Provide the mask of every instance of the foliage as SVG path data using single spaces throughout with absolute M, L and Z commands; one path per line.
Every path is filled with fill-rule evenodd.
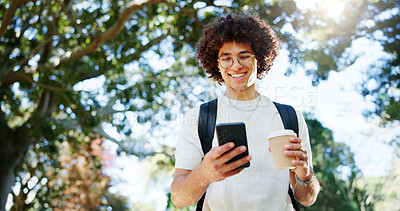
M 338 1 L 331 5 L 343 3 L 342 11 L 335 16 L 328 15 L 334 8 L 325 7 L 326 1 L 312 1 L 306 2 L 314 7 L 303 8 L 294 1 L 273 1 L 269 4 L 259 0 L 251 1 L 233 0 L 227 11 L 240 9 L 246 13 L 256 13 L 263 19 L 269 22 L 283 42 L 283 46 L 289 50 L 289 60 L 292 65 L 287 71 L 287 75 L 293 73 L 298 65 L 304 67 L 307 73 L 313 79 L 313 84 L 317 85 L 320 81 L 328 79 L 331 71 L 341 72 L 353 64 L 361 55 L 351 55 L 350 50 L 354 41 L 360 38 L 365 38 L 380 42 L 387 57 L 381 58 L 383 65 L 374 65 L 365 71 L 367 79 L 362 85 L 361 93 L 371 99 L 376 105 L 375 113 L 382 117 L 384 123 L 400 119 L 400 106 L 399 102 L 400 96 L 400 68 L 399 64 L 400 30 L 399 20 L 400 16 L 400 0 L 360 0 Z
M 171 194 L 169 191 L 167 195 L 168 199 L 166 209 L 168 211 L 186 211 L 195 210 L 196 206 L 195 205 L 181 208 L 177 208 L 173 203 L 171 199 Z
M 60 182 L 65 187 L 62 191 L 61 197 L 54 198 L 52 201 L 51 207 L 56 210 L 63 210 L 67 209 L 74 210 L 81 210 L 79 209 L 91 210 L 102 206 L 106 206 L 107 202 L 102 198 L 103 194 L 107 192 L 109 177 L 102 174 L 101 167 L 104 167 L 104 162 L 108 162 L 112 157 L 104 153 L 104 151 L 100 145 L 102 141 L 99 138 L 91 141 L 90 150 L 90 154 L 86 150 L 78 149 L 68 149 L 68 147 L 63 146 L 63 150 L 71 150 L 70 154 L 60 155 L 58 158 L 61 164 L 60 174 L 56 177 L 52 177 L 52 180 Z
M 148 137 L 160 122 L 171 119 L 170 109 L 180 109 L 181 104 L 175 102 L 189 103 L 176 93 L 185 86 L 190 87 L 187 82 L 182 80 L 182 75 L 194 75 L 200 69 L 192 68 L 164 70 L 170 65 L 161 66 L 156 60 L 188 57 L 183 63 L 195 63 L 185 52 L 192 52 L 201 29 L 200 19 L 192 15 L 194 2 L 170 2 L 158 0 L 124 2 L 120 1 L 78 1 L 47 0 L 43 1 L 27 0 L 16 1 L 0 0 L 0 17 L 3 17 L 0 28 L 0 97 L 0 128 L 2 135 L 0 142 L 0 168 L 5 169 L 5 173 L 0 176 L 0 206 L 3 207 L 13 181 L 13 172 L 23 159 L 31 145 L 55 145 L 57 141 L 66 141 L 65 134 L 72 133 L 71 137 L 80 134 L 92 139 L 103 136 L 119 145 L 119 149 L 142 158 L 146 156 L 164 152 L 155 152 L 149 145 Z M 122 138 L 118 140 L 107 134 L 104 130 L 105 125 L 113 127 L 121 134 Z M 86 86 L 97 84 L 95 89 Z M 46 153 L 57 153 L 55 149 Z M 77 141 L 85 143 L 84 138 Z
M 124 151 L 142 159 L 157 154 L 171 156 L 152 135 L 164 122 L 174 119 L 174 115 L 202 100 L 207 100 L 211 97 L 208 81 L 197 78 L 204 75 L 196 61 L 193 52 L 203 26 L 213 18 L 235 10 L 247 13 L 256 13 L 271 24 L 290 52 L 289 56 L 292 63 L 306 66 L 315 83 L 328 78 L 330 71 L 340 71 L 353 63 L 355 59 L 348 59 L 346 50 L 356 38 L 368 36 L 381 41 L 385 51 L 392 56 L 383 67 L 377 67 L 378 73 L 370 79 L 378 82 L 377 88 L 363 93 L 373 96 L 378 107 L 376 111 L 389 121 L 398 120 L 399 110 L 397 91 L 399 87 L 398 46 L 398 0 L 368 1 L 346 0 L 345 10 L 338 19 L 326 16 L 323 9 L 318 7 L 314 10 L 300 10 L 293 0 L 265 1 L 234 0 L 224 5 L 217 5 L 218 1 L 148 0 L 140 1 L 114 0 L 105 1 L 62 0 L 0 0 L 0 94 L 0 167 L 5 173 L 0 175 L 0 208 L 4 205 L 19 166 L 24 159 L 30 147 L 49 148 L 41 152 L 45 158 L 55 161 L 60 146 L 64 142 L 82 144 L 88 144 L 88 140 L 80 138 L 81 134 L 90 140 L 104 136 L 119 146 L 118 152 Z M 121 138 L 115 139 L 104 130 L 113 127 Z M 371 26 L 366 24 L 371 17 L 377 23 Z M 388 12 L 394 13 L 386 18 L 378 18 Z M 384 36 L 374 36 L 381 31 Z
M 371 40 L 380 42 L 387 57 L 380 58 L 381 64 L 372 65 L 369 69 L 365 70 L 366 79 L 362 86 L 361 93 L 369 99 L 372 99 L 376 106 L 374 112 L 382 118 L 384 124 L 388 123 L 392 121 L 400 120 L 400 60 L 399 56 L 400 42 L 400 25 L 398 24 L 400 19 L 400 1 L 396 0 L 352 0 L 343 2 L 345 3 L 343 10 L 337 18 L 333 18 L 326 15 L 327 11 L 321 6 L 323 4 L 316 4 L 316 9 L 309 9 L 306 13 L 299 14 L 290 22 L 297 33 L 301 42 L 299 46 L 299 54 L 294 55 L 296 61 L 304 62 L 305 66 L 309 75 L 313 77 L 314 84 L 318 84 L 319 81 L 327 79 L 331 71 L 342 71 L 354 63 L 361 55 L 351 56 L 349 50 L 353 42 L 359 38 L 366 38 Z
M 374 22 L 373 27 L 368 27 L 365 30 L 371 38 L 380 42 L 383 47 L 383 50 L 388 54 L 388 58 L 382 58 L 382 65 L 373 66 L 367 75 L 368 79 L 363 87 L 363 94 L 366 96 L 371 96 L 377 106 L 375 110 L 375 113 L 381 116 L 385 123 L 396 120 L 400 120 L 400 49 L 400 24 L 399 26 L 400 18 L 400 1 L 396 0 L 387 0 L 383 1 L 378 1 L 372 5 L 369 16 Z M 369 85 L 371 81 L 376 82 L 376 86 L 371 88 Z
M 142 158 L 165 152 L 160 151 L 156 152 L 148 139 L 162 120 L 167 121 L 171 119 L 172 111 L 178 111 L 193 102 L 195 97 L 202 96 L 209 98 L 208 84 L 195 93 L 190 88 L 194 84 L 206 84 L 192 75 L 204 74 L 195 62 L 194 49 L 204 24 L 214 17 L 232 9 L 227 7 L 215 5 L 213 1 L 198 2 L 192 1 L 174 1 L 152 0 L 138 2 L 134 1 L 92 1 L 89 5 L 87 1 L 31 0 L 22 0 L 18 1 L 0 0 L 0 14 L 3 18 L 0 28 L 1 67 L 0 72 L 0 113 L 1 147 L 0 168 L 6 169 L 0 181 L 0 206 L 4 206 L 6 196 L 13 181 L 13 172 L 25 156 L 30 146 L 43 143 L 55 146 L 56 141 L 62 142 L 66 140 L 63 136 L 67 133 L 82 134 L 92 139 L 103 136 L 119 145 L 119 149 Z M 104 126 L 114 127 L 123 138 L 117 140 L 105 132 Z M 157 64 L 161 59 L 176 60 L 175 64 Z M 268 9 L 286 9 L 269 5 Z M 96 88 L 88 88 L 89 84 L 97 84 Z M 236 8 L 242 7 L 234 4 Z
M 328 129 L 323 127 L 317 120 L 311 119 L 307 119 L 307 124 L 309 128 L 310 142 L 312 147 L 313 161 L 314 169 L 321 186 L 321 190 L 315 204 L 304 210 L 372 210 L 373 206 L 372 202 L 371 202 L 366 199 L 370 196 L 365 189 L 365 187 L 357 187 L 357 183 L 360 179 L 361 173 L 355 163 L 353 154 L 348 147 L 343 143 L 338 143 L 333 140 L 332 132 Z
M 72 142 L 55 143 L 52 147 L 57 148 L 57 152 L 49 153 L 45 151 L 50 148 L 36 145 L 29 153 L 23 164 L 22 170 L 18 173 L 16 186 L 20 189 L 12 191 L 14 203 L 10 210 L 63 210 L 67 209 L 74 210 L 78 210 L 82 209 L 89 210 L 104 208 L 108 206 L 112 206 L 121 207 L 121 203 L 116 203 L 118 196 L 112 194 L 107 192 L 109 177 L 104 175 L 101 170 L 114 158 L 101 146 L 103 140 L 99 139 L 91 140 L 91 145 L 83 145 Z
M 341 72 L 353 64 L 361 55 L 351 55 L 350 50 L 354 41 L 360 38 L 365 38 L 380 42 L 387 57 L 380 58 L 382 65 L 378 64 L 371 66 L 366 72 L 366 79 L 362 86 L 361 93 L 376 104 L 375 113 L 383 118 L 383 124 L 400 119 L 400 65 L 399 51 L 400 45 L 400 27 L 399 23 L 400 17 L 400 0 L 350 0 L 348 1 L 338 1 L 331 5 L 343 3 L 343 10 L 335 17 L 328 14 L 335 8 L 328 8 L 324 7 L 327 1 L 307 1 L 312 7 L 303 9 L 294 1 L 274 1 L 270 4 L 265 4 L 261 1 L 233 1 L 232 6 L 237 6 L 250 13 L 257 13 L 263 18 L 269 21 L 289 51 L 289 60 L 293 66 L 286 70 L 288 74 L 294 72 L 298 65 L 304 67 L 307 73 L 313 80 L 313 84 L 317 85 L 320 81 L 328 79 L 331 71 Z
M 400 159 L 398 156 L 394 163 L 393 167 L 388 175 L 383 177 L 379 178 L 378 179 L 377 185 L 380 187 L 379 190 L 372 190 L 370 191 L 374 194 L 374 198 L 376 202 L 376 203 L 374 207 L 375 209 L 373 210 L 397 210 L 400 203 L 400 194 L 398 188 L 398 184 L 400 184 Z

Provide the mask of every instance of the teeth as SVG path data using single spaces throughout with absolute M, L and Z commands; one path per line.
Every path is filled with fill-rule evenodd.
M 231 74 L 231 76 L 235 78 L 239 78 L 245 75 L 244 73 L 239 73 L 237 74 Z

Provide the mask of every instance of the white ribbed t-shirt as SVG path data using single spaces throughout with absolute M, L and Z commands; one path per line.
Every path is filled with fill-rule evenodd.
M 268 97 L 264 96 L 248 101 L 240 101 L 229 99 L 225 96 L 218 97 L 218 106 L 216 123 L 241 122 L 245 122 L 249 154 L 253 157 L 250 163 L 250 167 L 245 169 L 238 174 L 221 181 L 212 183 L 207 190 L 203 210 L 227 210 L 231 211 L 254 210 L 293 210 L 288 191 L 290 179 L 288 170 L 275 170 L 272 156 L 268 149 L 269 145 L 267 139 L 270 132 L 284 129 L 281 118 L 274 104 Z M 203 154 L 198 134 L 198 126 L 199 106 L 188 111 L 183 122 L 178 138 L 175 157 L 176 159 L 175 168 L 182 169 L 192 170 L 200 164 L 204 155 Z M 304 118 L 300 112 L 296 110 L 299 124 L 299 136 L 302 140 L 303 147 L 306 149 L 309 157 L 309 163 L 312 167 L 312 157 L 307 127 Z M 218 140 L 214 132 L 213 147 L 218 146 Z M 258 105 L 255 112 L 251 111 Z

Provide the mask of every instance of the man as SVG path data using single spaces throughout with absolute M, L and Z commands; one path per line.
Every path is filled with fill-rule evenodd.
M 178 138 L 176 153 L 175 175 L 171 188 L 171 199 L 177 207 L 189 206 L 197 203 L 207 190 L 203 210 L 293 210 L 292 204 L 288 195 L 289 181 L 293 185 L 295 198 L 305 206 L 310 206 L 315 202 L 319 189 L 319 184 L 312 169 L 311 151 L 307 128 L 302 114 L 296 110 L 299 124 L 299 138 L 292 138 L 291 143 L 285 146 L 284 154 L 296 158 L 292 162 L 295 167 L 290 173 L 286 170 L 276 170 L 273 163 L 272 156 L 268 149 L 267 137 L 271 132 L 283 129 L 282 121 L 276 108 L 269 98 L 258 93 L 256 86 L 256 78 L 261 79 L 265 73 L 270 69 L 279 49 L 279 42 L 268 24 L 258 18 L 248 15 L 232 15 L 215 20 L 204 30 L 203 38 L 199 42 L 197 48 L 197 56 L 206 72 L 216 81 L 225 85 L 226 89 L 224 96 L 218 97 L 217 123 L 238 122 L 245 122 L 249 149 L 249 155 L 229 164 L 225 163 L 245 151 L 246 146 L 235 146 L 232 142 L 219 146 L 215 136 L 213 142 L 213 148 L 204 156 L 198 135 L 198 125 L 199 107 L 194 108 L 187 113 Z M 249 168 L 238 168 L 238 167 L 252 160 Z

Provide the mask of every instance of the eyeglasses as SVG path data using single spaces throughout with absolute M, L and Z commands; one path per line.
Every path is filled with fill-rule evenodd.
M 221 67 L 226 69 L 232 67 L 234 63 L 234 59 L 237 59 L 239 64 L 242 66 L 248 66 L 252 64 L 253 62 L 254 55 L 248 53 L 244 53 L 246 54 L 241 54 L 237 57 L 225 56 L 221 56 L 218 60 L 219 64 Z

